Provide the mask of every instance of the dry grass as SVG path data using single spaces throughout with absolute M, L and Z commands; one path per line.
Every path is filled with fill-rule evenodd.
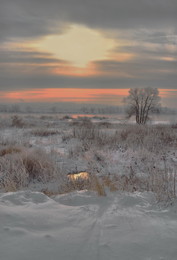
M 104 121 L 102 122 L 97 123 L 98 127 L 101 128 L 112 128 L 113 126 L 110 122 Z
M 24 148 L 22 152 L 15 153 L 17 152 L 12 149 L 9 153 L 4 154 L 4 156 L 0 157 L 0 188 L 7 191 L 17 190 L 29 186 L 30 182 L 39 181 L 42 183 L 46 183 L 51 180 L 55 179 L 58 173 L 55 163 L 52 160 L 49 155 L 47 155 L 44 151 L 27 149 Z
M 71 116 L 67 115 L 64 116 L 60 119 L 63 120 L 69 120 L 73 119 Z
M 75 121 L 76 123 L 70 131 L 68 128 L 72 123 L 63 122 L 63 135 L 61 135 L 62 141 L 68 144 L 66 147 L 67 153 L 61 158 L 70 168 L 71 158 L 76 164 L 78 160 L 88 162 L 88 166 L 87 170 L 92 173 L 88 180 L 78 179 L 73 181 L 68 179 L 66 174 L 67 170 L 64 167 L 62 172 L 56 162 L 59 158 L 52 159 L 52 154 L 46 154 L 44 150 L 38 150 L 29 148 L 30 135 L 25 136 L 21 129 L 13 129 L 14 135 L 10 135 L 8 131 L 6 136 L 2 133 L 0 137 L 0 175 L 0 188 L 6 191 L 15 191 L 27 187 L 33 182 L 47 183 L 51 181 L 57 181 L 58 191 L 50 191 L 46 188 L 43 192 L 49 196 L 77 190 L 90 190 L 94 191 L 100 196 L 105 196 L 107 190 L 113 191 L 126 191 L 130 192 L 139 191 L 151 191 L 155 193 L 158 201 L 172 201 L 176 196 L 176 187 L 177 177 L 175 171 L 175 162 L 170 161 L 169 151 L 176 151 L 177 143 L 177 136 L 176 127 L 172 126 L 150 126 L 128 125 L 119 125 L 117 129 L 113 129 L 109 124 L 94 124 L 87 118 L 80 118 Z M 53 135 L 61 134 L 61 127 L 59 134 L 58 126 L 52 129 L 42 126 L 40 120 L 37 124 L 37 129 L 33 128 L 26 131 L 36 136 L 36 140 L 38 141 L 37 137 L 47 137 Z M 14 116 L 12 120 L 14 127 L 24 127 L 24 122 L 18 117 Z M 163 161 L 162 156 L 166 156 L 165 160 L 167 165 L 163 167 Z M 144 177 L 136 175 L 145 171 Z M 119 167 L 119 162 L 126 165 Z M 98 177 L 97 174 L 101 175 L 104 177 Z
M 0 170 L 1 168 L 0 175 L 0 188 L 6 191 L 13 191 L 21 189 L 22 187 L 26 187 L 28 183 L 28 174 L 23 164 L 23 162 L 20 154 L 7 154 L 7 155 L 0 158 Z
M 160 153 L 158 152 L 164 151 L 172 146 L 176 148 L 177 146 L 177 135 L 176 130 L 174 127 L 162 125 L 163 126 L 150 126 L 132 125 L 128 125 L 120 126 L 117 131 L 110 131 L 110 129 L 101 129 L 97 126 L 91 123 L 90 125 L 86 120 L 87 124 L 83 124 L 73 127 L 73 137 L 81 141 L 86 150 L 91 149 L 91 147 L 106 147 L 106 146 L 110 149 L 116 149 L 116 147 L 120 146 L 127 150 L 128 149 L 146 149 L 151 152 Z
M 11 117 L 12 123 L 10 124 L 14 127 L 21 128 L 25 127 L 26 124 L 23 122 L 22 118 L 21 118 L 17 115 L 15 115 Z
M 108 176 L 104 176 L 103 178 L 102 176 L 102 181 L 104 186 L 108 188 L 109 188 L 110 191 L 113 192 L 118 190 L 118 188 L 116 184 L 115 180 L 113 180 Z
M 93 175 L 89 175 L 89 178 L 79 178 L 73 179 L 66 177 L 68 176 L 63 176 L 62 184 L 60 186 L 57 192 L 52 192 L 48 190 L 43 191 L 49 196 L 51 196 L 57 194 L 69 193 L 70 192 L 84 190 L 88 190 L 96 192 L 98 195 L 99 196 L 106 196 L 105 187 L 102 181 L 97 176 Z
M 150 191 L 154 192 L 156 195 L 157 201 L 162 202 L 168 202 L 173 200 L 177 195 L 176 190 L 177 178 L 177 174 L 173 172 L 159 171 L 156 170 L 156 171 L 152 173 L 149 177 L 149 184 L 148 182 L 149 187 L 148 187 Z
M 173 127 L 164 125 L 150 126 L 132 125 L 134 126 L 125 126 L 122 131 L 117 132 L 114 137 L 115 142 L 117 138 L 117 140 L 126 148 L 130 147 L 135 148 L 142 147 L 152 152 L 156 152 L 159 150 L 163 150 L 167 148 L 167 147 L 176 146 L 177 144 L 177 135 L 176 131 Z
M 96 176 L 95 175 L 91 177 L 91 185 L 90 189 L 96 192 L 97 192 L 98 196 L 106 196 L 105 186 L 103 182 Z
M 171 172 L 171 173 L 163 171 L 157 171 L 152 172 L 150 175 L 143 178 L 132 174 L 120 176 L 120 175 L 105 176 L 101 178 L 100 182 L 102 182 L 102 186 L 105 187 L 109 188 L 109 190 L 113 192 L 116 191 L 120 191 L 133 192 L 137 191 L 141 192 L 148 191 L 154 192 L 155 195 L 158 202 L 168 202 L 173 200 L 177 195 L 176 190 L 177 178 L 177 174 Z
M 177 144 L 177 134 L 175 126 L 161 125 L 151 125 L 147 126 L 131 125 L 121 125 L 117 131 L 112 131 L 104 129 L 104 131 L 94 124 L 89 125 L 89 128 L 82 124 L 73 128 L 73 136 L 81 144 L 76 146 L 70 151 L 69 155 L 74 158 L 78 156 L 89 159 L 95 167 L 95 172 L 90 168 L 90 172 L 94 173 L 98 172 L 101 174 L 105 175 L 106 171 L 111 174 L 109 176 L 102 178 L 98 178 L 92 183 L 99 181 L 99 185 L 94 185 L 96 190 L 109 188 L 112 191 L 116 190 L 132 192 L 137 191 L 151 191 L 155 193 L 158 201 L 170 201 L 176 197 L 176 185 L 175 162 L 171 161 L 171 153 L 176 150 Z M 125 172 L 115 174 L 111 172 L 111 164 L 110 159 L 106 156 L 109 150 L 110 155 L 114 157 L 114 150 L 116 153 L 119 149 L 118 157 L 122 155 L 122 159 L 130 162 L 129 167 L 124 167 Z M 98 156 L 93 156 L 94 151 L 102 151 L 101 153 L 102 157 Z M 138 176 L 136 173 L 147 173 L 143 176 Z M 121 157 L 117 161 L 121 160 Z M 165 162 L 163 162 L 165 157 Z
M 31 133 L 31 134 L 35 136 L 46 137 L 53 135 L 55 135 L 59 134 L 59 131 L 54 129 L 34 129 L 36 130 L 32 130 Z
M 15 147 L 20 149 L 23 147 L 31 147 L 31 143 L 30 145 L 29 140 L 30 137 L 28 135 L 24 136 L 17 133 L 14 133 L 14 135 L 8 136 L 6 136 L 0 135 L 0 149 L 5 149 L 10 147 L 14 147 L 15 149 Z
M 72 180 L 67 177 L 66 176 L 63 180 L 62 185 L 60 187 L 60 193 L 67 193 L 72 192 L 78 190 L 78 191 L 83 190 L 90 190 L 90 186 L 91 184 L 90 179 L 83 179 L 79 178 L 75 180 Z
M 6 147 L 0 150 L 0 156 L 4 156 L 8 154 L 18 153 L 22 152 L 22 148 L 14 146 L 10 146 Z
M 50 180 L 54 177 L 55 170 L 54 163 L 50 158 L 44 151 L 40 150 L 31 150 L 33 151 L 28 151 L 22 155 L 22 161 L 26 171 L 28 174 L 30 182 L 32 180 L 37 180 L 42 182 L 46 182 Z

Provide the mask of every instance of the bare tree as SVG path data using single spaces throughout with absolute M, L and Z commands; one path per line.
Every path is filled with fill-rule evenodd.
M 128 106 L 127 109 L 127 114 L 128 118 L 129 118 L 134 115 L 135 115 L 136 121 L 136 123 L 141 124 L 146 124 L 146 123 L 149 118 L 149 113 L 152 112 L 157 111 L 160 106 L 160 99 L 159 92 L 157 88 L 141 88 L 143 89 L 137 88 L 131 88 L 129 91 L 129 95 L 125 100 Z

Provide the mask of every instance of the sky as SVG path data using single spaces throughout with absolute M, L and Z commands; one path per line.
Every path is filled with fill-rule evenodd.
M 171 0 L 53 0 L 0 0 L 0 102 L 72 102 L 115 105 L 120 105 L 130 88 L 143 87 L 154 87 L 159 89 L 162 100 L 162 105 L 177 108 L 177 0 Z

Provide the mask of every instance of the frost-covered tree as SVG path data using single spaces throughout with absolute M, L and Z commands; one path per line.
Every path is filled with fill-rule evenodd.
M 125 100 L 127 104 L 127 111 L 126 109 L 127 117 L 129 118 L 134 115 L 136 119 L 136 123 L 141 124 L 146 124 L 146 123 L 149 118 L 149 113 L 152 112 L 157 111 L 160 106 L 160 99 L 159 92 L 157 88 L 131 88 L 129 91 L 129 95 Z

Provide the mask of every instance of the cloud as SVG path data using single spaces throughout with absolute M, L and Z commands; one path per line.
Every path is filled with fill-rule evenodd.
M 116 39 L 118 46 L 114 51 L 110 60 L 104 61 L 92 61 L 100 75 L 78 76 L 68 76 L 52 74 L 51 70 L 55 68 L 59 70 L 64 66 L 67 66 L 67 62 L 56 58 L 48 53 L 38 52 L 33 49 L 29 50 L 20 47 L 18 50 L 10 49 L 0 49 L 0 90 L 8 90 L 34 88 L 32 89 L 49 88 L 119 88 L 142 87 L 177 88 L 177 62 L 175 57 L 177 57 L 177 0 L 112 0 L 49 0 L 0 0 L 0 37 L 1 45 L 11 43 L 35 39 L 44 36 L 58 34 L 62 34 L 68 30 L 72 24 L 82 24 L 96 29 L 108 37 Z M 132 59 L 119 60 L 120 56 L 124 53 L 133 54 Z
M 61 33 L 63 29 L 66 29 L 66 25 L 63 25 L 62 20 L 57 18 L 57 13 L 59 8 L 58 4 L 54 4 L 53 9 L 54 13 L 50 12 L 50 6 L 48 2 L 42 1 L 36 0 L 38 1 L 18 0 L 7 0 L 9 1 L 2 0 L 0 3 L 0 28 L 1 32 L 0 37 L 1 40 L 6 41 L 10 39 L 19 37 L 26 38 L 30 38 L 43 36 L 47 34 L 53 33 L 57 30 L 58 33 Z M 61 12 L 59 12 L 58 17 L 60 17 Z
M 31 76 L 25 75 L 13 75 L 9 77 L 1 75 L 1 80 L 0 91 L 5 90 L 9 91 L 10 90 L 18 90 L 28 88 L 34 89 L 47 88 L 63 88 L 80 88 L 82 89 L 87 88 L 91 89 L 98 88 L 103 89 L 112 88 L 123 89 L 121 88 L 140 87 L 152 87 L 163 88 L 167 89 L 168 88 L 177 89 L 176 82 L 177 78 L 176 74 L 160 73 L 149 78 L 145 73 L 145 77 L 134 78 L 112 77 L 107 76 L 87 77 L 89 78 L 81 77 L 71 77 L 48 75 L 35 75 Z
M 9 63 L 13 63 L 34 64 L 46 64 L 44 63 L 50 64 L 48 63 L 55 64 L 67 63 L 65 61 L 54 58 L 53 56 L 47 53 L 34 51 L 16 50 L 18 51 L 13 50 L 7 51 L 9 50 L 5 50 L 2 52 L 1 50 L 0 55 L 0 64 Z
M 177 0 L 145 0 L 147 1 L 139 0 L 118 0 L 120 1 L 112 0 L 91 0 L 87 1 L 81 0 L 32 0 L 1 0 L 0 5 L 0 20 L 1 40 L 6 40 L 13 37 L 36 37 L 56 32 L 60 33 L 68 27 L 70 23 L 79 23 L 84 24 L 90 27 L 104 29 L 114 29 L 118 30 L 125 29 L 133 29 L 150 28 L 157 29 L 162 28 L 166 30 L 172 29 L 177 30 Z
M 96 63 L 100 70 L 103 72 L 108 74 L 110 71 L 111 75 L 119 75 L 123 74 L 128 75 L 124 77 L 133 78 L 142 78 L 147 79 L 145 78 L 163 77 L 163 76 L 165 72 L 170 75 L 176 75 L 177 73 L 177 60 L 174 60 L 160 58 L 158 56 L 153 58 L 143 57 L 137 56 L 134 60 L 123 62 L 118 62 L 115 60 L 103 61 L 99 61 Z

